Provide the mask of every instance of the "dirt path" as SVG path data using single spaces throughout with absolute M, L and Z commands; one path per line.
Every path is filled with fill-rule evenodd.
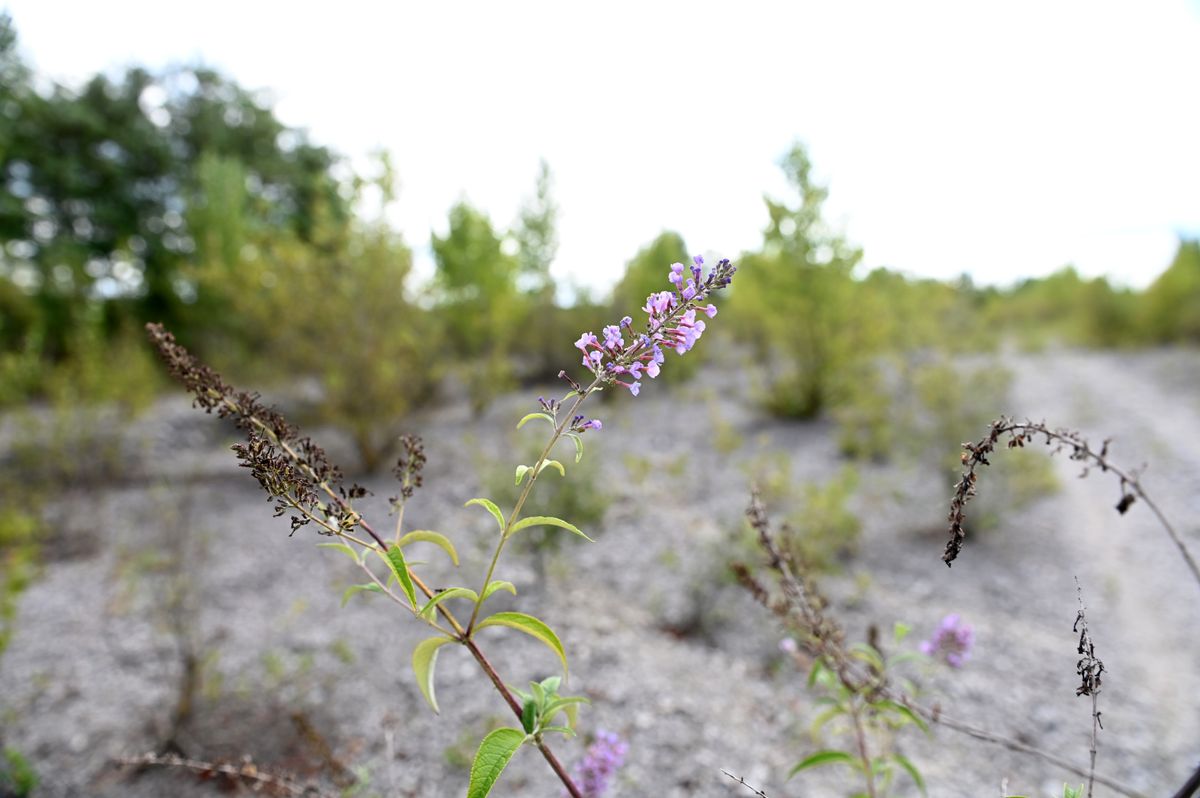
M 1101 737 L 1101 750 L 1107 736 L 1131 735 L 1152 761 L 1180 785 L 1200 758 L 1200 659 L 1194 630 L 1200 627 L 1200 588 L 1148 507 L 1135 504 L 1124 517 L 1113 509 L 1120 495 L 1116 479 L 1095 469 L 1087 479 L 1078 479 L 1079 465 L 1063 458 L 1058 464 L 1064 491 L 1057 510 L 1062 519 L 1054 531 L 1083 583 L 1093 637 L 1109 672 L 1101 702 L 1107 733 Z M 1195 552 L 1200 545 L 1193 519 L 1200 486 L 1200 416 L 1195 405 L 1200 379 L 1195 362 L 1168 351 L 1137 355 L 1049 354 L 1032 367 L 1020 368 L 1017 394 L 1031 415 L 1055 425 L 1073 426 L 1096 444 L 1110 436 L 1113 461 L 1128 469 L 1147 465 L 1142 484 Z

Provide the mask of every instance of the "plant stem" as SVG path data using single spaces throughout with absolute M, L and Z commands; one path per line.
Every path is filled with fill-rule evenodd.
M 598 376 L 587 388 L 578 393 L 570 408 L 556 425 L 552 435 L 529 473 L 529 477 L 505 523 L 479 592 L 481 596 L 491 581 L 512 528 L 519 518 L 520 511 L 530 494 L 542 468 L 554 446 L 566 430 L 581 404 L 594 389 L 598 387 L 602 380 Z M 467 631 L 468 637 L 474 629 L 481 606 L 477 603 L 468 622 Z
M 850 712 L 854 725 L 858 754 L 863 767 L 863 771 L 866 781 L 867 795 L 871 798 L 876 798 L 876 793 L 874 781 L 874 775 L 867 747 L 866 735 L 861 714 L 862 707 L 857 703 L 857 696 L 852 696 L 850 702 Z
M 1097 706 L 1097 691 L 1093 691 L 1091 696 L 1092 700 L 1092 711 L 1093 721 L 1090 751 L 1090 764 L 1088 776 L 1088 790 L 1087 794 L 1088 798 L 1092 798 L 1093 792 L 1093 786 L 1095 775 L 1095 766 L 1097 754 L 1097 728 L 1099 724 L 1099 714 Z

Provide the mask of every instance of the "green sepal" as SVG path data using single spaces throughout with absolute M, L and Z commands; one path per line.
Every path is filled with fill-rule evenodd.
M 568 530 L 584 538 L 590 542 L 596 542 L 584 533 L 574 525 L 559 518 L 547 516 L 531 516 L 522 519 L 513 525 L 507 534 L 510 536 L 521 530 L 531 526 L 544 525 L 552 526 Z
M 500 510 L 495 503 L 486 498 L 475 498 L 466 502 L 464 506 L 478 505 L 484 507 L 487 511 L 491 513 L 497 522 L 501 531 L 505 530 L 505 520 Z
M 527 738 L 526 734 L 520 730 L 506 727 L 492 731 L 481 742 L 471 767 L 467 798 L 486 798 L 506 766 Z
M 553 467 L 557 469 L 561 476 L 565 477 L 565 468 L 561 462 L 551 459 L 547 459 L 542 464 L 538 471 L 538 475 L 548 467 Z
M 832 750 L 824 750 L 813 754 L 803 760 L 791 769 L 788 775 L 789 779 L 801 771 L 816 767 L 834 764 L 845 764 L 854 768 L 861 770 L 863 765 L 848 752 Z
M 414 610 L 417 605 L 414 585 L 405 559 L 401 548 L 394 544 L 388 548 L 386 555 L 380 554 L 391 571 L 392 575 L 396 578 Z
M 351 585 L 344 591 L 341 602 L 342 607 L 346 606 L 350 598 L 358 593 L 363 591 L 379 593 L 385 592 L 381 586 L 373 582 L 371 583 Z
M 439 592 L 432 597 L 420 610 L 419 615 L 427 619 L 431 618 L 433 612 L 439 603 L 447 599 L 454 598 L 465 598 L 470 599 L 473 603 L 478 603 L 479 599 L 478 595 L 473 590 L 462 587 L 453 587 Z
M 515 472 L 515 485 L 520 486 L 526 473 L 531 470 L 530 466 L 524 465 L 517 465 Z
M 457 642 L 452 638 L 440 636 L 426 639 L 415 647 L 412 656 L 412 665 L 418 686 L 423 695 L 435 713 L 440 712 L 436 699 L 434 680 L 434 675 L 439 648 L 446 644 Z
M 565 432 L 565 436 L 570 438 L 574 442 L 576 453 L 574 462 L 579 463 L 582 459 L 584 451 L 584 445 L 580 434 L 575 432 Z
M 414 530 L 401 537 L 397 543 L 401 547 L 417 542 L 430 542 L 443 549 L 457 568 L 459 564 L 459 558 L 456 549 L 451 541 L 443 534 L 430 530 Z
M 348 545 L 343 543 L 320 543 L 316 545 L 320 548 L 327 548 L 343 552 L 353 559 L 356 564 L 361 564 L 358 553 Z
M 554 418 L 548 414 L 543 412 L 534 412 L 526 415 L 518 422 L 517 427 L 518 430 L 522 428 L 530 419 L 543 419 L 552 425 L 553 427 L 555 424 Z
M 492 626 L 503 626 L 520 631 L 533 637 L 548 647 L 560 658 L 565 675 L 568 671 L 567 661 L 564 649 L 557 635 L 542 621 L 532 616 L 517 612 L 500 612 L 492 615 L 477 624 L 476 629 L 480 629 Z

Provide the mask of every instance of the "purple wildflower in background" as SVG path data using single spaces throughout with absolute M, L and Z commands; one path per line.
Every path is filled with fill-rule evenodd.
M 611 779 L 615 773 L 624 763 L 629 746 L 616 733 L 599 730 L 592 744 L 588 747 L 583 760 L 576 765 L 575 771 L 578 787 L 585 798 L 599 798 L 607 791 Z
M 943 661 L 952 668 L 961 668 L 970 655 L 974 640 L 974 633 L 972 627 L 961 620 L 960 615 L 952 613 L 946 616 L 941 622 L 930 639 L 921 642 L 920 649 L 924 654 Z

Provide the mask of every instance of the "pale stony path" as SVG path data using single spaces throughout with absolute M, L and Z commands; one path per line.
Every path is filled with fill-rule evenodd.
M 90 496 L 61 496 L 53 510 L 95 544 L 73 559 L 50 562 L 21 605 L 20 631 L 0 663 L 0 725 L 5 743 L 27 754 L 44 779 L 40 796 L 210 796 L 212 787 L 157 775 L 124 782 L 105 773 L 108 758 L 154 746 L 167 718 L 179 671 L 162 613 L 165 586 L 151 556 L 188 539 L 196 598 L 192 620 L 222 681 L 202 701 L 186 741 L 193 753 L 235 757 L 246 752 L 299 773 L 330 773 L 292 717 L 297 713 L 327 741 L 339 761 L 371 775 L 365 795 L 434 798 L 464 794 L 466 777 L 459 760 L 494 719 L 511 723 L 468 659 L 449 650 L 438 668 L 442 717 L 428 713 L 409 673 L 408 656 L 423 632 L 376 601 L 339 608 L 340 590 L 356 577 L 343 559 L 314 549 L 314 535 L 288 533 L 226 449 L 232 438 L 176 397 L 141 424 L 156 459 L 133 483 Z M 753 408 L 743 376 L 728 366 L 672 393 L 657 385 L 637 400 L 595 406 L 606 427 L 588 448 L 613 499 L 595 545 L 569 547 L 541 586 L 528 558 L 514 557 L 504 574 L 521 588 L 511 607 L 541 615 L 561 634 L 571 658 L 571 688 L 591 696 L 584 727 L 616 729 L 630 742 L 630 763 L 610 797 L 748 796 L 719 773 L 721 766 L 744 775 L 775 798 L 842 794 L 836 771 L 788 783 L 786 770 L 814 747 L 803 731 L 816 710 L 799 674 L 777 652 L 780 630 L 738 590 L 723 583 L 720 568 L 746 502 L 752 463 L 778 456 L 790 464 L 792 482 L 828 478 L 840 468 L 832 425 L 774 423 Z M 826 583 L 851 638 L 862 639 L 869 624 L 911 623 L 919 640 L 949 611 L 971 620 L 979 636 L 974 658 L 961 672 L 932 674 L 929 696 L 960 717 L 1085 763 L 1090 703 L 1074 697 L 1074 575 L 1086 591 L 1094 639 L 1110 671 L 1103 695 L 1099 769 L 1154 796 L 1171 793 L 1200 760 L 1200 592 L 1149 512 L 1136 504 L 1124 518 L 1112 510 L 1118 488 L 1105 474 L 1075 481 L 1076 465 L 1060 460 L 1061 492 L 1011 516 L 995 533 L 971 539 L 953 570 L 940 563 L 945 507 L 909 475 L 893 467 L 863 468 L 864 546 L 843 577 Z M 1123 464 L 1151 464 L 1143 483 L 1197 549 L 1200 537 L 1200 353 L 1083 354 L 1054 352 L 1009 361 L 1016 375 L 1011 412 L 1078 428 L 1096 441 L 1113 435 L 1112 456 Z M 530 409 L 532 393 L 506 398 L 477 422 L 455 403 L 418 419 L 430 452 L 426 486 L 410 510 L 414 526 L 441 529 L 462 541 L 463 570 L 474 582 L 493 528 L 487 515 L 461 503 L 483 492 L 481 469 L 513 458 L 512 421 Z M 939 730 L 932 740 L 905 740 L 905 750 L 926 774 L 932 798 L 999 794 L 1002 778 L 1013 793 L 1044 797 L 1070 777 L 1025 758 Z M 552 658 L 533 642 L 489 635 L 504 677 L 516 684 L 553 670 Z M 560 790 L 536 757 L 522 756 L 495 795 L 556 798 Z M 381 518 L 393 487 L 381 477 L 365 510 Z M 429 575 L 438 585 L 457 577 L 432 554 Z M 579 758 L 580 744 L 558 745 L 565 761 Z M 716 427 L 737 446 L 718 452 Z M 896 795 L 918 794 L 905 782 Z

